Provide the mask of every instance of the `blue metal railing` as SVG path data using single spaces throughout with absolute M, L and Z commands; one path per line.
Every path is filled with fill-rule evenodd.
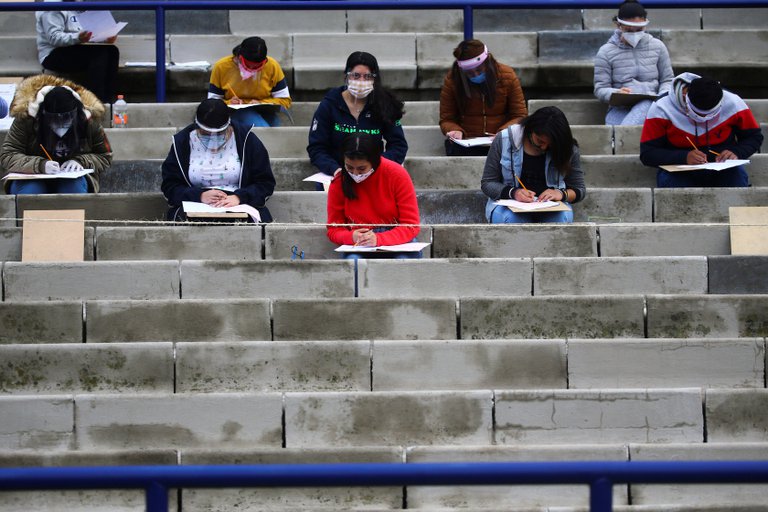
M 624 462 L 540 462 L 494 463 L 412 463 L 404 464 L 382 463 L 188 466 L 159 466 L 20 468 L 0 469 L 0 491 L 25 490 L 145 489 L 147 512 L 168 512 L 168 489 L 177 488 L 292 487 L 414 486 L 557 484 L 582 484 L 590 487 L 590 511 L 595 512 L 612 512 L 613 485 L 637 483 L 648 484 L 665 484 L 768 483 L 768 461 L 684 461 L 668 462 L 628 461 Z
M 156 102 L 166 102 L 166 78 L 164 73 L 166 61 L 164 41 L 166 33 L 165 20 L 165 11 L 170 10 L 349 10 L 455 9 L 464 11 L 464 39 L 471 39 L 473 34 L 473 9 L 553 9 L 562 8 L 573 9 L 596 8 L 616 9 L 617 0 L 257 0 L 182 0 L 178 1 L 158 0 L 143 0 L 139 2 L 118 1 L 110 2 L 78 2 L 77 10 L 154 10 L 156 17 Z M 672 8 L 693 7 L 726 8 L 768 7 L 768 0 L 644 0 L 643 5 L 653 8 Z M 50 10 L 54 7 L 75 7 L 71 4 L 21 3 L 0 3 L 0 11 L 41 11 Z

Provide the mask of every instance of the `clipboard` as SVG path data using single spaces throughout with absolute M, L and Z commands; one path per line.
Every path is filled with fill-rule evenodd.
M 727 160 L 722 162 L 710 162 L 705 164 L 693 165 L 661 165 L 659 167 L 669 172 L 686 172 L 702 170 L 714 170 L 718 171 L 749 164 L 751 160 L 744 160 L 735 159 L 731 160 Z
M 630 107 L 644 100 L 651 100 L 655 101 L 659 96 L 655 94 L 633 93 L 625 93 L 613 92 L 609 99 L 609 105 L 614 106 L 621 106 Z
M 541 213 L 561 211 L 569 211 L 571 210 L 567 205 L 562 202 L 558 202 L 557 206 L 552 206 L 544 208 L 537 209 L 531 210 L 519 208 L 511 206 L 506 206 L 511 210 L 516 213 Z

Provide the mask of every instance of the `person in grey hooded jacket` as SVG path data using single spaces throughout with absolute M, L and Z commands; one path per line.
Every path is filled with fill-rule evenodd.
M 647 13 L 641 4 L 633 0 L 627 0 L 620 6 L 618 15 L 614 19 L 618 27 L 608 41 L 599 50 L 595 58 L 594 79 L 594 94 L 602 103 L 608 103 L 612 94 L 617 92 L 661 95 L 669 90 L 674 76 L 668 51 L 663 43 L 644 31 L 648 24 Z M 631 106 L 609 106 L 606 116 L 606 125 L 642 125 L 652 100 L 642 100 Z

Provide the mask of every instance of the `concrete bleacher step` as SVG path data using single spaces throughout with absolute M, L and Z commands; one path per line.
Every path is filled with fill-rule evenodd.
M 555 445 L 649 443 L 704 443 L 707 424 L 706 442 L 766 442 L 766 418 L 760 412 L 768 402 L 767 389 L 714 389 L 684 388 L 563 390 L 541 388 L 534 390 L 503 390 L 364 392 L 248 392 L 244 393 L 17 395 L 0 397 L 0 404 L 12 420 L 2 421 L 2 449 L 75 450 L 176 449 L 202 448 L 215 449 L 297 448 L 429 445 L 480 446 L 534 444 Z
M 5 395 L 94 393 L 145 394 L 181 393 L 405 391 L 419 390 L 448 391 L 486 389 L 604 389 L 686 387 L 735 389 L 763 389 L 765 374 L 765 341 L 761 338 L 720 339 L 469 340 L 289 341 L 192 342 L 7 344 L 0 346 L 4 363 L 0 371 L 0 391 Z

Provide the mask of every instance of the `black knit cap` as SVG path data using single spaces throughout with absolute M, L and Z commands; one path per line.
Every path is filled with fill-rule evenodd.
M 262 38 L 254 36 L 245 39 L 236 47 L 232 50 L 234 55 L 239 55 L 249 61 L 256 62 L 260 62 L 267 58 L 267 47 L 265 42 Z
M 196 119 L 198 123 L 204 125 L 204 128 L 218 129 L 226 126 L 230 119 L 229 109 L 225 103 L 219 99 L 206 99 L 199 104 L 196 113 Z
M 715 107 L 721 100 L 723 96 L 723 92 L 722 87 L 718 81 L 708 77 L 703 77 L 692 80 L 688 88 L 687 94 L 690 101 L 693 106 L 702 111 L 707 111 Z
M 647 18 L 647 13 L 644 7 L 640 3 L 633 0 L 628 0 L 620 5 L 618 13 L 618 18 L 623 20 L 627 20 L 639 17 L 643 18 Z
M 50 90 L 46 95 L 42 104 L 44 111 L 48 113 L 63 113 L 70 112 L 80 106 L 80 102 L 75 97 L 70 90 L 64 87 L 58 86 Z

